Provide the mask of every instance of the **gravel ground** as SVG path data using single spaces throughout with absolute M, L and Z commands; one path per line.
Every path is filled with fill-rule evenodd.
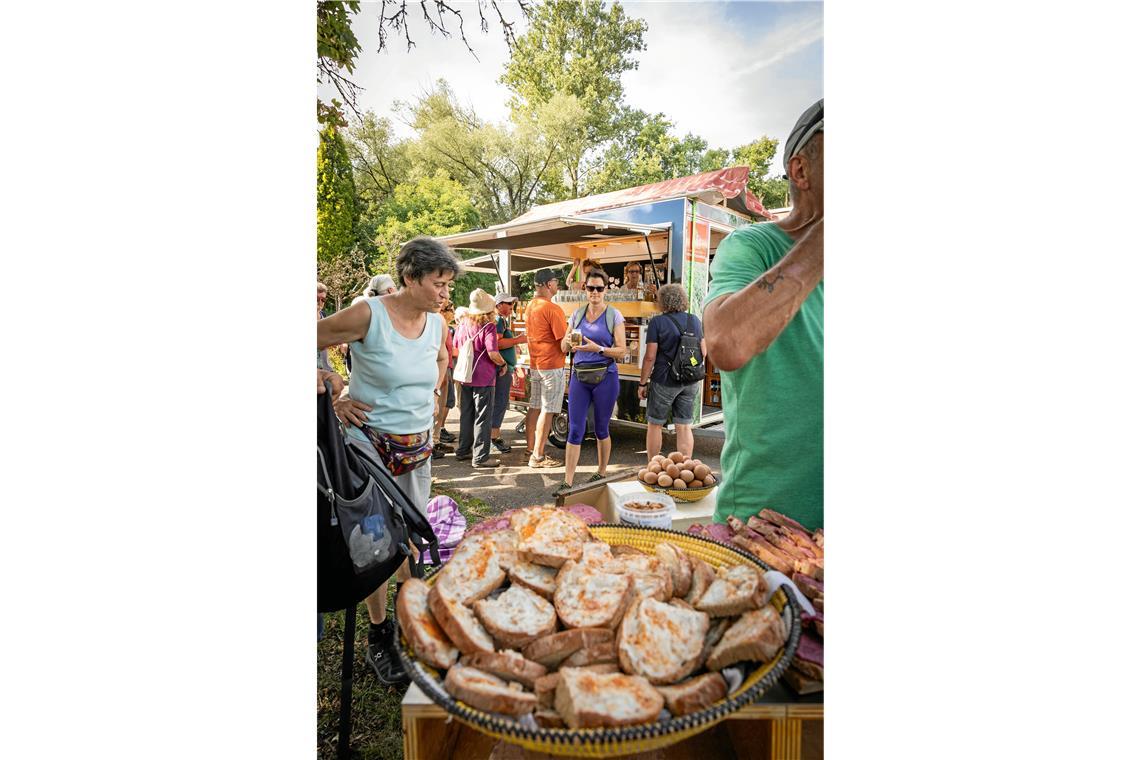
M 565 467 L 538 470 L 527 467 L 526 435 L 515 432 L 515 427 L 524 417 L 512 409 L 507 412 L 502 427 L 503 438 L 513 449 L 507 454 L 492 453 L 500 459 L 501 465 L 498 469 L 473 469 L 469 460 L 460 462 L 451 454 L 432 462 L 432 478 L 439 484 L 485 501 L 498 512 L 509 508 L 554 502 L 552 493 L 564 479 Z M 612 446 L 608 474 L 615 474 L 624 469 L 638 469 L 646 463 L 645 430 L 611 425 Z M 722 438 L 700 436 L 695 439 L 695 455 L 719 473 Z M 597 469 L 597 453 L 594 441 L 588 440 L 583 443 L 575 485 L 582 485 Z M 454 408 L 448 418 L 446 428 L 457 435 L 459 431 L 459 409 Z M 675 436 L 665 431 L 662 448 L 666 454 L 675 448 Z M 564 461 L 564 451 L 547 443 L 546 454 L 559 461 Z

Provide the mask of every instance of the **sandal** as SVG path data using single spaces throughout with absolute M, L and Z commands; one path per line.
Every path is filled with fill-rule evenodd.
M 587 482 L 592 482 L 600 480 L 607 476 L 596 472 L 589 478 Z
M 569 491 L 572 487 L 571 483 L 564 482 L 551 494 L 555 497 L 561 496 L 564 492 Z

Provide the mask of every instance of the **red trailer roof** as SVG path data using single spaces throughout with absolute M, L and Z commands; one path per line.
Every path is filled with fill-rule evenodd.
M 667 180 L 662 182 L 533 207 L 530 211 L 507 223 L 511 224 L 537 221 L 555 217 L 577 215 L 605 209 L 685 196 L 706 196 L 705 200 L 715 202 L 721 199 L 727 200 L 732 208 L 755 217 L 774 218 L 763 205 L 746 187 L 750 168 L 746 166 L 734 166 L 729 168 Z

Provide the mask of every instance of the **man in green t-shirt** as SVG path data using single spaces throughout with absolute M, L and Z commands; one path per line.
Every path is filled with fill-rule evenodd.
M 723 523 L 731 514 L 744 519 L 766 507 L 788 515 L 811 530 L 823 527 L 823 281 L 824 186 L 823 99 L 800 116 L 785 145 L 784 165 L 792 200 L 792 212 L 782 220 L 737 229 L 719 245 L 711 266 L 711 283 L 703 316 L 709 358 L 721 373 L 726 438 L 721 460 L 722 470 L 715 520 Z

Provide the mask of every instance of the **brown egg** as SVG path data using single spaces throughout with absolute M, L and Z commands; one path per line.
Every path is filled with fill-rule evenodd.
M 647 484 L 653 485 L 656 484 L 658 473 L 656 473 L 646 470 L 643 475 L 639 476 L 641 480 Z
M 692 459 L 686 459 L 680 466 L 682 470 L 690 470 L 690 471 L 694 470 L 696 465 L 694 463 Z
M 674 464 L 671 464 L 666 467 L 664 471 L 672 478 L 676 479 L 680 477 L 680 473 L 681 471 L 678 465 Z
M 686 483 L 683 479 L 678 478 L 673 481 L 672 488 L 679 490 L 686 490 L 688 487 Z
M 663 455 L 657 454 L 652 460 L 663 467 L 669 463 L 671 463 L 669 459 Z
M 700 464 L 695 467 L 693 471 L 696 478 L 703 480 L 711 474 L 710 468 L 706 465 Z
M 694 473 L 690 470 L 687 469 L 683 469 L 680 474 L 681 480 L 687 484 L 693 481 L 695 477 Z
M 715 478 L 710 474 L 710 475 L 706 477 L 703 481 L 704 486 L 709 487 L 707 486 L 712 486 L 716 484 Z
M 660 474 L 663 468 L 659 463 L 653 462 L 647 468 L 648 472 L 655 474 Z
M 648 472 L 647 468 L 642 468 L 637 475 L 638 480 L 644 480 L 645 476 Z
M 673 479 L 669 475 L 665 473 L 661 473 L 658 477 L 657 483 L 659 486 L 669 488 L 673 483 Z
M 674 452 L 670 453 L 668 458 L 673 462 L 679 464 L 685 461 L 686 457 L 680 452 Z
M 702 461 L 694 458 L 692 461 L 695 471 L 695 467 L 701 465 Z

